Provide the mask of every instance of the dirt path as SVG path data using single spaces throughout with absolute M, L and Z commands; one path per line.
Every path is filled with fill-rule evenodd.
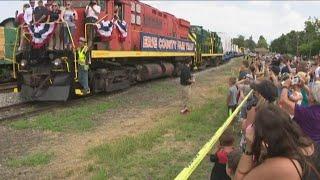
M 51 179 L 61 179 L 65 178 L 78 179 L 86 179 L 86 169 L 93 161 L 85 157 L 88 149 L 106 142 L 111 142 L 121 137 L 135 135 L 151 129 L 165 116 L 171 113 L 179 112 L 181 90 L 177 79 L 167 79 L 139 85 L 123 92 L 114 95 L 100 98 L 102 102 L 111 100 L 120 104 L 117 108 L 109 110 L 92 118 L 96 122 L 97 126 L 92 130 L 81 133 L 71 133 L 55 132 L 28 130 L 14 130 L 3 124 L 0 127 L 0 142 L 1 146 L 0 153 L 0 177 L 6 178 L 31 179 L 43 179 L 43 177 Z M 240 62 L 231 62 L 231 63 L 209 70 L 197 74 L 197 83 L 193 88 L 192 97 L 193 106 L 197 106 L 206 102 L 213 97 L 209 96 L 212 91 L 220 86 L 214 86 L 218 82 L 227 82 L 226 77 L 218 76 L 219 73 L 230 73 L 231 66 L 234 72 L 237 67 L 233 67 Z M 53 159 L 48 165 L 33 167 L 8 168 L 5 164 L 7 157 L 24 155 L 31 152 L 51 152 L 55 155 Z

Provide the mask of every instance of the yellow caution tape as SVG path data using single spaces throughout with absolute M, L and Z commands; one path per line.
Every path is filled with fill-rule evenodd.
M 227 119 L 224 123 L 216 132 L 211 138 L 200 150 L 197 154 L 196 156 L 191 163 L 181 171 L 175 179 L 176 180 L 185 180 L 189 178 L 189 177 L 192 173 L 198 166 L 204 158 L 209 152 L 218 140 L 223 133 L 225 131 L 241 108 L 247 100 L 250 95 L 251 95 L 253 91 L 251 90 L 249 93 L 243 100 L 240 104 L 231 115 Z

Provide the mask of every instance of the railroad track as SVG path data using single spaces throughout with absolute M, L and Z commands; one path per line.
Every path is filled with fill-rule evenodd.
M 18 87 L 17 86 L 17 83 L 15 82 L 6 82 L 8 83 L 4 83 L 0 84 L 0 93 L 6 93 L 11 91 L 12 92 L 14 88 Z
M 3 121 L 18 119 L 29 117 L 37 115 L 41 113 L 48 112 L 58 107 L 62 107 L 62 103 L 48 102 L 32 103 L 26 102 L 24 103 L 15 104 L 11 105 L 2 107 L 0 107 L 0 122 Z

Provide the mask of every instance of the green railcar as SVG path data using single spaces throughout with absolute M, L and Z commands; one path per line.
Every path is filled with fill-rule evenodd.
M 17 29 L 12 27 L 0 27 L 0 83 L 12 80 L 15 78 L 15 74 L 13 66 L 15 61 L 15 52 L 16 48 L 15 48 L 18 36 L 17 37 L 18 34 Z
M 223 51 L 222 46 L 221 39 L 216 32 L 211 32 L 210 30 L 206 30 L 201 26 L 192 25 L 190 29 L 189 36 L 189 37 L 196 45 L 196 55 L 195 62 L 193 63 L 196 67 L 194 68 L 199 68 L 203 69 L 207 66 L 211 66 L 218 65 L 221 61 Z

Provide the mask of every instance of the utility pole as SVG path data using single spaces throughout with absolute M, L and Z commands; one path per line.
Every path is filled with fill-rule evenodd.
M 299 34 L 297 32 L 296 36 L 297 40 L 296 38 L 296 56 L 298 56 L 298 44 L 299 38 Z

